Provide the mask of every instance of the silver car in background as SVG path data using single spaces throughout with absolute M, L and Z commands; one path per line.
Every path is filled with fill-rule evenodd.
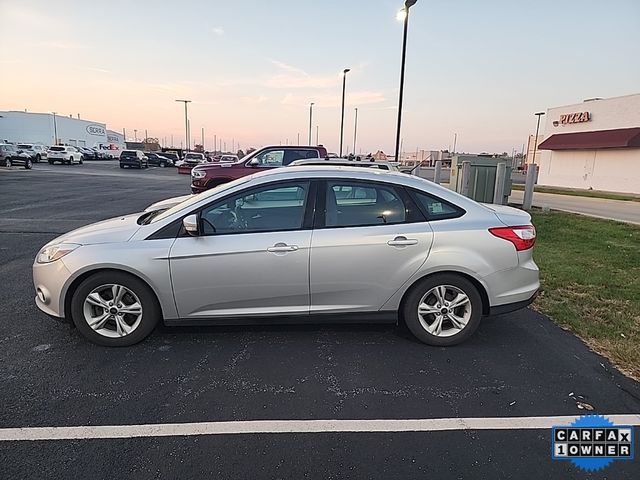
M 471 337 L 483 316 L 515 310 L 531 303 L 539 287 L 538 269 L 531 256 L 536 234 L 528 213 L 505 206 L 483 205 L 423 179 L 399 173 L 352 167 L 312 167 L 275 169 L 227 183 L 168 208 L 106 220 L 65 234 L 43 246 L 32 266 L 37 305 L 45 314 L 70 321 L 92 342 L 110 346 L 131 345 L 144 339 L 160 321 L 170 325 L 232 324 L 299 322 L 396 322 L 402 319 L 417 338 L 430 345 L 453 345 Z

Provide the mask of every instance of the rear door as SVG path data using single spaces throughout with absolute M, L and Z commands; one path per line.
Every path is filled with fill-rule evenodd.
M 311 313 L 331 313 L 377 311 L 420 267 L 427 259 L 433 238 L 431 227 L 403 189 L 381 182 L 363 182 L 347 179 L 332 179 L 320 183 L 316 227 L 313 232 L 310 267 Z

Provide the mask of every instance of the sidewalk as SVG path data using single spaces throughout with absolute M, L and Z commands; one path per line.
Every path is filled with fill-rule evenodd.
M 574 196 L 534 192 L 533 205 L 537 207 L 548 207 L 552 209 L 560 210 L 595 217 L 615 220 L 617 221 L 636 224 L 640 225 L 640 202 L 626 201 Z M 523 201 L 524 191 L 513 190 L 508 202 L 521 205 Z

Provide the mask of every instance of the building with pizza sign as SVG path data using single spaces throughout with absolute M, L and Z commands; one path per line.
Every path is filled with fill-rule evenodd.
M 0 111 L 0 141 L 7 141 L 13 143 L 28 143 L 39 144 L 48 146 L 56 144 L 62 144 L 117 151 L 125 147 L 123 135 L 107 129 L 104 123 L 50 113 L 36 113 L 17 111 Z
M 604 99 L 598 98 L 586 100 L 582 103 L 547 109 L 545 120 L 544 140 L 538 139 L 539 145 L 535 163 L 539 165 L 538 185 L 542 185 L 640 194 L 640 94 Z

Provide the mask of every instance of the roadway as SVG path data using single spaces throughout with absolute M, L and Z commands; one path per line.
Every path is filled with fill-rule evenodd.
M 559 210 L 600 218 L 610 219 L 622 222 L 636 224 L 640 225 L 640 202 L 615 200 L 586 197 L 534 192 L 533 202 L 533 206 L 542 208 L 547 207 L 551 209 Z M 522 206 L 523 200 L 524 192 L 519 190 L 513 190 L 508 202 Z

